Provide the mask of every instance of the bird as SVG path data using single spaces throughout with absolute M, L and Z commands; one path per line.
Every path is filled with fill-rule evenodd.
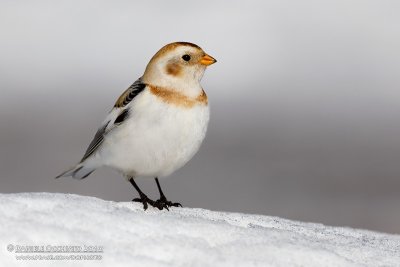
M 57 178 L 71 176 L 76 179 L 84 179 L 100 167 L 108 167 L 118 171 L 135 188 L 139 196 L 131 201 L 142 203 L 144 211 L 150 205 L 160 210 L 172 207 L 182 207 L 181 203 L 168 201 L 163 192 L 158 178 L 168 176 L 186 164 L 198 151 L 206 135 L 210 116 L 208 98 L 200 83 L 206 68 L 217 61 L 196 44 L 188 42 L 174 42 L 163 46 L 150 60 L 146 67 L 143 75 L 139 78 L 121 94 L 95 134 L 87 149 L 79 163 L 56 177 Z M 135 180 L 138 177 L 154 178 L 160 195 L 159 199 L 155 201 L 151 199 L 140 189 Z

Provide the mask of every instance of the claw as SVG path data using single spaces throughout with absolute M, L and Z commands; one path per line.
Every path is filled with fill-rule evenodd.
M 143 204 L 143 209 L 146 210 L 147 210 L 148 206 L 149 203 L 152 206 L 154 206 L 155 202 L 147 197 L 146 195 L 143 195 L 139 198 L 135 198 L 131 201 L 135 202 L 139 202 Z
M 171 206 L 178 207 L 184 207 L 179 203 L 171 203 Z
M 154 207 L 156 207 L 160 210 L 162 210 L 164 208 L 169 211 L 168 205 L 164 202 L 160 201 L 160 199 L 158 200 L 154 203 Z
M 165 196 L 161 196 L 155 203 L 160 210 L 163 208 L 167 209 L 169 212 L 169 207 L 173 206 L 174 207 L 181 207 L 183 206 L 179 203 L 174 203 L 170 201 L 167 200 Z

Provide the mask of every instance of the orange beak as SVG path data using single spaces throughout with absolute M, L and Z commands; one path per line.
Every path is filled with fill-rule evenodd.
M 205 54 L 200 60 L 200 64 L 207 66 L 208 66 L 217 62 L 217 60 L 207 54 Z

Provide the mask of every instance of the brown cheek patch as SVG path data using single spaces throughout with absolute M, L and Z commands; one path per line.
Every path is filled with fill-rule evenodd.
M 178 65 L 180 64 L 174 63 L 171 63 L 167 64 L 166 68 L 166 72 L 170 75 L 177 76 L 179 76 L 181 72 L 181 66 Z
M 195 98 L 191 98 L 183 94 L 170 89 L 153 86 L 149 85 L 150 91 L 152 94 L 158 97 L 163 101 L 169 104 L 172 104 L 176 106 L 187 108 L 191 108 L 195 105 L 197 104 L 206 105 L 208 104 L 208 99 L 206 94 L 203 89 L 201 94 Z

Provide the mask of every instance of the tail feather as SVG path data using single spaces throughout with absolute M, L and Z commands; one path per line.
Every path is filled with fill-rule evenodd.
M 83 179 L 90 175 L 91 173 L 95 171 L 95 168 L 90 168 L 82 164 L 78 164 L 72 168 L 62 173 L 56 177 L 55 178 L 57 179 L 61 177 L 66 177 L 71 176 L 75 179 Z

